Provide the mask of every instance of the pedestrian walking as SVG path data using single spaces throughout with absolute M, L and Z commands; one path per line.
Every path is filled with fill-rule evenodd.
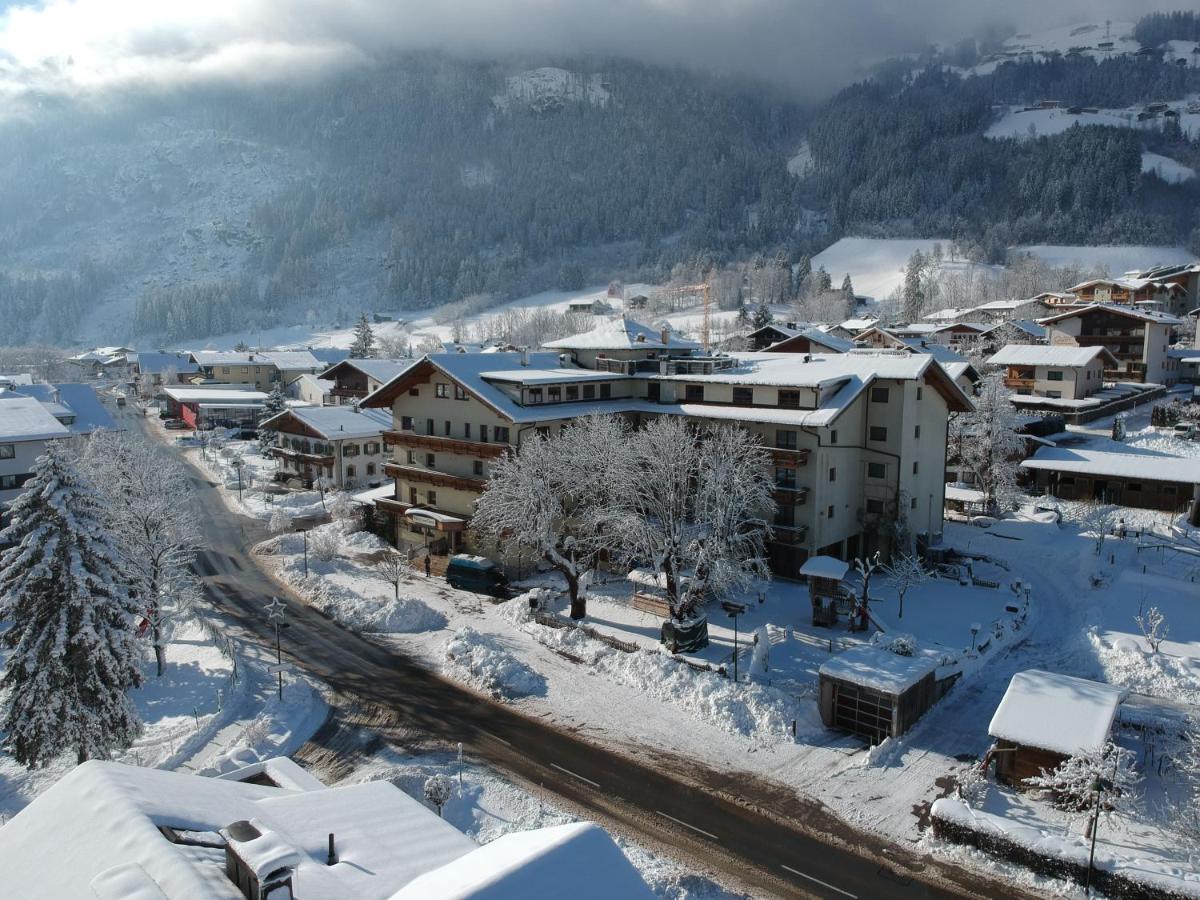
M 430 556 L 427 552 L 424 558 L 424 565 L 425 575 L 427 578 L 431 577 L 431 561 Z

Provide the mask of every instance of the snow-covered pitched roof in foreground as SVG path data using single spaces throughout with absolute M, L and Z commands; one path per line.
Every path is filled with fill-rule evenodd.
M 1053 345 L 1017 345 L 1005 345 L 986 362 L 991 365 L 1053 366 L 1067 368 L 1085 367 L 1101 356 L 1115 364 L 1117 360 L 1103 346 L 1081 347 Z
M 993 737 L 1026 746 L 1068 755 L 1101 748 L 1108 738 L 1117 709 L 1128 691 L 1107 684 L 1039 670 L 1029 670 L 1015 674 L 991 721 L 988 733 Z
M 386 781 L 327 788 L 303 778 L 284 778 L 287 788 L 92 760 L 74 769 L 0 829 L 0 869 L 4 871 L 3 894 L 12 897 L 127 897 L 184 900 L 235 900 L 242 895 L 224 873 L 223 850 L 174 845 L 158 828 L 214 833 L 239 821 L 250 821 L 264 838 L 238 843 L 255 868 L 268 868 L 281 862 L 294 863 L 297 895 L 305 900 L 386 900 L 391 897 L 440 899 L 546 896 L 568 883 L 576 898 L 649 897 L 645 884 L 604 831 L 585 823 L 511 835 L 482 848 L 421 803 Z M 334 833 L 339 863 L 326 865 L 327 837 Z
M 69 437 L 71 433 L 47 408 L 43 403 L 32 397 L 10 395 L 0 398 L 0 441 L 22 441 L 49 440 Z
M 225 389 L 214 386 L 181 386 L 179 387 L 164 387 L 163 392 L 169 397 L 180 403 L 209 403 L 221 405 L 246 404 L 260 404 L 267 399 L 268 395 L 262 391 L 238 389 Z
M 74 416 L 74 420 L 68 427 L 74 434 L 89 434 L 98 430 L 111 430 L 116 428 L 116 424 L 111 414 L 104 406 L 92 385 L 81 383 L 60 383 L 52 386 L 57 393 L 59 402 L 67 407 Z
M 1200 484 L 1200 458 L 1186 458 L 1151 452 L 1111 452 L 1069 447 L 1042 447 L 1033 457 L 1022 462 L 1020 467 L 1033 470 L 1045 470 L 1121 478 Z
M 344 365 L 355 369 L 382 384 L 386 383 L 404 372 L 420 361 L 420 358 L 406 359 L 379 359 L 347 358 L 336 363 L 320 374 L 320 378 L 327 379 L 334 370 Z
M 845 681 L 894 696 L 902 694 L 938 668 L 939 655 L 919 653 L 911 656 L 902 656 L 885 649 L 864 644 L 845 651 L 833 657 L 820 666 L 819 672 L 821 676 Z
M 168 370 L 172 369 L 181 374 L 188 374 L 198 371 L 198 366 L 189 353 L 179 352 L 137 352 L 135 361 L 140 373 L 161 375 Z
M 1176 326 L 1182 324 L 1182 320 L 1172 315 L 1153 311 L 1140 307 L 1107 303 L 1093 303 L 1082 306 L 1078 306 L 1057 314 L 1037 320 L 1042 325 L 1052 324 L 1068 318 L 1087 315 L 1097 312 L 1105 312 L 1145 322 Z
M 849 570 L 849 564 L 844 561 L 828 556 L 814 556 L 807 559 L 799 571 L 799 575 L 835 580 L 842 580 Z
M 700 344 L 682 338 L 668 330 L 664 344 L 662 330 L 645 325 L 622 315 L 601 324 L 589 331 L 544 343 L 544 347 L 551 349 L 570 350 L 619 350 L 642 349 L 699 349 Z
M 381 409 L 367 408 L 357 410 L 350 406 L 298 406 L 287 410 L 260 424 L 261 429 L 288 432 L 288 418 L 297 420 L 326 439 L 362 438 L 376 436 L 392 428 L 393 422 L 391 414 Z

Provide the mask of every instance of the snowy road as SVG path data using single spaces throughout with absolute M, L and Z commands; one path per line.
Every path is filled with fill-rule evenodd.
M 393 712 L 408 726 L 450 741 L 462 741 L 468 751 L 493 766 L 546 789 L 647 843 L 668 844 L 700 857 L 762 895 L 867 898 L 1013 895 L 1013 889 L 851 831 L 807 833 L 802 823 L 829 823 L 832 817 L 820 807 L 789 803 L 787 820 L 759 811 L 762 798 L 739 779 L 689 762 L 686 782 L 668 760 L 617 754 L 486 699 L 341 626 L 294 599 L 284 649 L 290 660 L 349 696 Z M 232 515 L 220 501 L 211 483 L 197 473 L 193 478 L 198 509 L 209 545 L 198 565 L 212 601 L 256 641 L 270 639 L 268 622 L 262 610 L 269 598 L 286 590 L 266 576 L 243 549 L 267 536 L 262 524 Z M 131 430 L 144 424 L 134 412 L 121 417 Z M 695 787 L 725 783 L 722 793 Z

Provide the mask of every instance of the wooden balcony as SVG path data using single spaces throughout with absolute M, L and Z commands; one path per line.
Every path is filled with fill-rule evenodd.
M 795 485 L 790 486 L 776 485 L 773 489 L 773 496 L 778 506 L 796 506 L 806 504 L 809 488 Z
M 795 526 L 773 525 L 773 532 L 771 538 L 771 542 L 778 544 L 794 546 L 800 546 L 806 544 L 808 527 L 804 525 Z
M 332 465 L 335 461 L 335 456 L 331 454 L 324 454 L 306 453 L 282 447 L 272 447 L 269 452 L 273 457 L 314 465 Z
M 349 400 L 359 400 L 365 398 L 368 394 L 367 388 L 336 387 L 330 391 L 331 397 Z
M 773 464 L 777 465 L 801 467 L 807 465 L 810 452 L 809 448 L 790 449 L 770 447 L 769 450 Z
M 1031 390 L 1034 388 L 1035 378 L 1004 377 L 1003 381 L 1004 385 L 1009 388 L 1015 390 Z
M 421 467 L 391 463 L 386 463 L 383 470 L 388 476 L 408 482 L 427 484 L 438 487 L 482 493 L 486 483 L 485 479 L 452 475 Z
M 421 435 L 411 431 L 385 431 L 383 437 L 387 443 L 401 446 L 431 450 L 437 452 L 447 452 L 481 458 L 497 458 L 504 455 L 510 445 L 502 443 L 487 443 L 442 437 L 431 435 Z

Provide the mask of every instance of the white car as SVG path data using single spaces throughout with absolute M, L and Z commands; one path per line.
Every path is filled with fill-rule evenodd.
M 1196 433 L 1196 426 L 1192 423 L 1179 423 L 1173 426 L 1172 432 L 1174 436 L 1182 439 L 1191 440 L 1195 439 Z

